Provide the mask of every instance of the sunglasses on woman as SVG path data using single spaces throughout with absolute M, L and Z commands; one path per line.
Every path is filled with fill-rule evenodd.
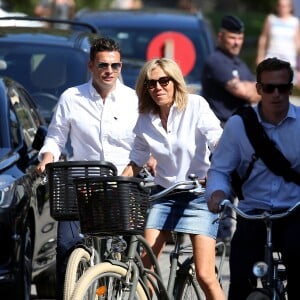
M 153 89 L 157 87 L 157 84 L 158 82 L 161 87 L 166 87 L 169 83 L 171 79 L 170 77 L 167 76 L 161 77 L 157 80 L 151 79 L 152 80 L 147 80 L 146 79 L 145 84 L 148 89 Z

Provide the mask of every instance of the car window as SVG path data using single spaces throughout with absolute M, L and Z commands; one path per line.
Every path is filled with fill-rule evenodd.
M 90 75 L 87 68 L 88 58 L 88 54 L 76 49 L 51 46 L 27 45 L 17 46 L 11 43 L 1 43 L 0 54 L 0 60 L 5 61 L 5 68 L 0 68 L 0 75 L 12 78 L 20 83 L 31 93 L 40 112 L 45 118 L 50 118 L 52 112 L 62 92 L 69 87 L 77 85 L 87 81 Z
M 19 130 L 19 124 L 17 116 L 12 104 L 11 102 L 10 109 L 10 118 L 9 123 L 10 121 L 11 139 L 11 144 L 13 148 L 19 147 L 17 146 L 21 144 L 21 134 Z
M 98 28 L 103 36 L 109 36 L 114 39 L 118 41 L 121 47 L 123 57 L 143 60 L 147 60 L 147 53 L 149 45 L 153 39 L 164 32 L 162 29 L 157 29 L 153 28 L 149 30 L 142 28 L 142 30 L 138 30 L 138 28 L 124 28 L 126 29 L 118 28 L 105 28 L 101 27 L 103 28 Z M 184 35 L 193 45 L 196 53 L 197 57 L 196 61 L 192 69 L 185 77 L 188 82 L 197 82 L 200 80 L 199 75 L 201 72 L 204 63 L 202 58 L 207 56 L 209 50 L 207 47 L 207 43 L 198 31 L 188 31 L 178 30 L 178 32 Z M 171 31 L 177 32 L 173 30 Z
M 14 147 L 19 144 L 19 135 L 17 131 L 18 130 L 17 126 L 18 126 L 14 113 L 16 114 L 21 125 L 23 132 L 25 142 L 28 148 L 30 148 L 37 130 L 38 125 L 39 125 L 37 116 L 33 110 L 26 101 L 25 98 L 26 96 L 22 90 L 14 87 L 10 87 L 8 93 L 13 109 L 11 112 L 11 125 L 13 125 L 12 129 L 13 143 Z
M 67 48 L 46 46 L 24 45 L 18 47 L 14 44 L 8 43 L 5 46 L 2 42 L 0 52 L 0 59 L 6 62 L 6 70 L 0 70 L 1 74 L 14 78 L 26 87 L 29 91 L 33 90 L 46 89 L 59 92 L 77 82 L 84 82 L 87 78 L 87 68 L 88 56 L 81 51 Z

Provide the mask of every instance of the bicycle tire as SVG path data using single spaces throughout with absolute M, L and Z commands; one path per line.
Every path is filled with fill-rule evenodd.
M 176 278 L 174 290 L 174 299 L 177 300 L 205 300 L 206 298 L 197 280 L 194 276 L 190 274 L 186 274 L 186 276 L 180 276 Z
M 173 291 L 174 300 L 195 300 L 193 299 L 200 300 L 204 300 L 206 299 L 205 295 L 200 286 L 197 280 L 194 270 L 193 259 L 190 257 L 185 260 L 180 268 L 177 272 L 174 287 L 174 293 Z
M 73 290 L 78 280 L 82 275 L 91 265 L 90 261 L 91 257 L 89 252 L 85 249 L 81 247 L 74 249 L 69 258 L 67 266 L 66 271 L 64 286 L 64 300 L 70 300 L 73 292 Z
M 113 265 L 109 262 L 105 262 L 96 265 L 88 269 L 81 277 L 76 284 L 71 298 L 73 300 L 81 300 L 86 299 L 85 295 L 89 288 L 93 286 L 95 280 L 100 280 L 103 282 L 108 279 L 113 281 L 114 286 L 120 287 L 122 284 L 122 279 L 127 275 L 127 269 L 121 266 Z M 137 284 L 136 295 L 135 300 L 148 300 L 146 293 L 143 286 L 139 283 Z M 123 294 L 111 295 L 102 295 L 101 299 L 114 300 L 126 300 L 126 298 Z M 113 292 L 120 292 L 113 289 L 109 289 L 105 285 L 106 291 Z

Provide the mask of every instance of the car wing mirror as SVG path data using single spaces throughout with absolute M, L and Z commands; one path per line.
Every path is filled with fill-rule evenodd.
M 33 141 L 32 146 L 34 149 L 39 150 L 41 149 L 44 143 L 45 138 L 47 134 L 47 127 L 44 125 L 40 125 L 42 126 L 39 126 L 36 133 Z

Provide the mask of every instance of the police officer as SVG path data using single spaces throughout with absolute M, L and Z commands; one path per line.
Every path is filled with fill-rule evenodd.
M 228 15 L 223 17 L 221 21 L 221 26 L 217 38 L 217 47 L 214 53 L 209 56 L 205 63 L 202 80 L 203 88 L 203 95 L 207 100 L 215 113 L 222 123 L 226 122 L 229 117 L 240 107 L 249 103 L 255 103 L 259 100 L 259 96 L 256 91 L 255 84 L 255 77 L 244 62 L 238 57 L 244 41 L 244 25 L 242 21 L 235 16 Z

